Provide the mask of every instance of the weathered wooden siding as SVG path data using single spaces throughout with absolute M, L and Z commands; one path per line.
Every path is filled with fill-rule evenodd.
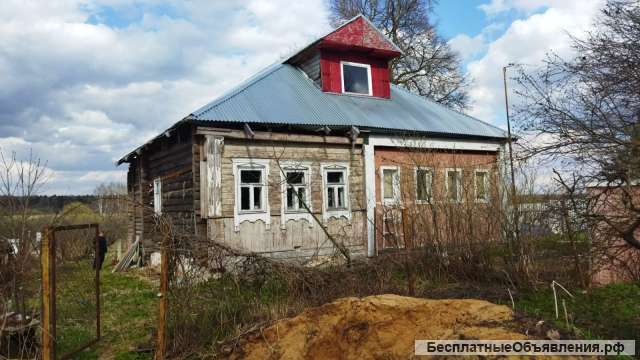
M 281 254 L 282 257 L 296 257 L 296 252 L 303 253 L 319 250 L 326 253 L 334 248 L 317 222 L 311 228 L 306 220 L 289 220 L 286 225 L 286 229 L 281 229 L 280 224 L 282 194 L 280 172 L 277 161 L 302 161 L 311 163 L 311 176 L 310 180 L 312 212 L 318 219 L 322 220 L 322 211 L 323 191 L 320 164 L 331 162 L 348 162 L 350 166 L 349 188 L 352 217 L 350 223 L 345 219 L 330 219 L 327 224 L 328 231 L 356 251 L 362 251 L 365 239 L 365 205 L 363 181 L 363 161 L 362 150 L 360 146 L 353 148 L 347 145 L 336 145 L 293 143 L 279 143 L 225 139 L 221 168 L 222 178 L 222 215 L 208 220 L 209 237 L 242 249 L 263 252 L 289 252 L 289 254 Z M 268 195 L 271 219 L 270 230 L 261 221 L 241 223 L 237 232 L 234 226 L 235 184 L 232 160 L 235 158 L 271 159 L 268 183 Z M 199 202 L 199 191 L 195 201 Z M 201 188 L 196 184 L 195 189 Z M 197 165 L 200 161 L 193 161 Z
M 142 237 L 143 227 L 143 223 L 142 219 L 143 215 L 143 208 L 141 205 L 140 171 L 137 159 L 129 165 L 127 177 L 128 193 L 128 200 L 130 204 L 127 212 L 129 220 L 128 225 L 128 240 L 124 247 L 125 251 L 135 240 L 138 237 Z
M 135 236 L 140 236 L 141 240 L 148 252 L 157 249 L 161 235 L 156 232 L 156 217 L 153 211 L 153 179 L 162 178 L 162 213 L 171 219 L 174 231 L 184 233 L 193 233 L 195 229 L 193 163 L 193 138 L 190 127 L 184 127 L 167 137 L 160 139 L 148 148 L 130 164 L 129 189 L 129 194 L 135 205 L 130 226 L 131 241 L 135 240 Z

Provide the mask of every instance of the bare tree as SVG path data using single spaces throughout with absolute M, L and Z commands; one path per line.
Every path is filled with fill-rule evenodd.
M 7 298 L 0 297 L 0 312 L 7 305 L 5 301 L 12 300 L 14 311 L 25 314 L 25 306 L 25 292 L 32 290 L 24 287 L 28 280 L 35 276 L 37 269 L 34 265 L 38 259 L 33 254 L 39 250 L 36 242 L 36 234 L 41 224 L 42 218 L 33 213 L 31 206 L 32 199 L 41 191 L 49 176 L 46 165 L 32 153 L 24 160 L 18 159 L 15 153 L 5 154 L 0 148 L 0 249 L 8 253 L 2 257 L 8 262 L 0 267 L 0 291 L 4 294 L 9 294 Z
M 445 40 L 438 35 L 434 26 L 430 23 L 429 15 L 432 9 L 432 0 L 331 0 L 332 19 L 337 23 L 361 14 L 369 19 L 402 50 L 403 54 L 392 62 L 392 82 L 426 97 L 458 110 L 468 108 L 468 97 L 466 91 L 470 81 L 460 72 L 460 60 L 458 56 L 449 46 Z
M 575 193 L 582 194 L 586 188 L 598 187 L 599 191 L 590 192 L 590 203 L 603 211 L 587 210 L 584 215 L 590 217 L 594 224 L 605 224 L 613 236 L 621 238 L 636 249 L 640 249 L 639 231 L 640 227 L 640 194 L 638 190 L 640 175 L 640 70 L 640 6 L 635 0 L 608 0 L 593 28 L 584 39 L 572 38 L 577 57 L 567 60 L 555 55 L 549 55 L 542 69 L 532 73 L 521 72 L 518 80 L 521 88 L 518 92 L 523 101 L 517 112 L 517 120 L 521 130 L 536 133 L 538 138 L 528 150 L 528 156 L 540 155 L 575 167 L 580 175 L 570 181 L 559 180 L 561 184 L 572 184 L 565 190 Z M 605 211 L 602 203 L 614 200 L 616 204 L 614 212 L 609 205 Z

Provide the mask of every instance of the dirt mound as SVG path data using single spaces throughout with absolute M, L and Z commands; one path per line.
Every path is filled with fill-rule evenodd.
M 293 318 L 282 320 L 242 341 L 240 347 L 230 354 L 231 359 L 406 359 L 414 356 L 414 339 L 525 339 L 526 336 L 508 328 L 512 324 L 513 314 L 509 307 L 478 300 L 431 300 L 389 295 L 382 295 L 363 298 L 344 298 L 320 307 L 310 309 Z

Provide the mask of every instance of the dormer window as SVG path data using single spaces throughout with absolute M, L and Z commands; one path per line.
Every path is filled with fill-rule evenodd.
M 341 63 L 342 85 L 342 93 L 364 95 L 372 95 L 371 67 L 369 64 L 365 64 L 342 61 Z

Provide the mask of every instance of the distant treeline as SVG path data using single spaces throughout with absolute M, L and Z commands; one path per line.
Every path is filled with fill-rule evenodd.
M 53 212 L 58 212 L 62 210 L 65 205 L 73 202 L 77 202 L 89 205 L 93 203 L 98 197 L 94 195 L 42 195 L 31 197 L 29 204 L 31 211 Z M 6 197 L 0 197 L 0 204 L 6 204 L 9 199 Z

